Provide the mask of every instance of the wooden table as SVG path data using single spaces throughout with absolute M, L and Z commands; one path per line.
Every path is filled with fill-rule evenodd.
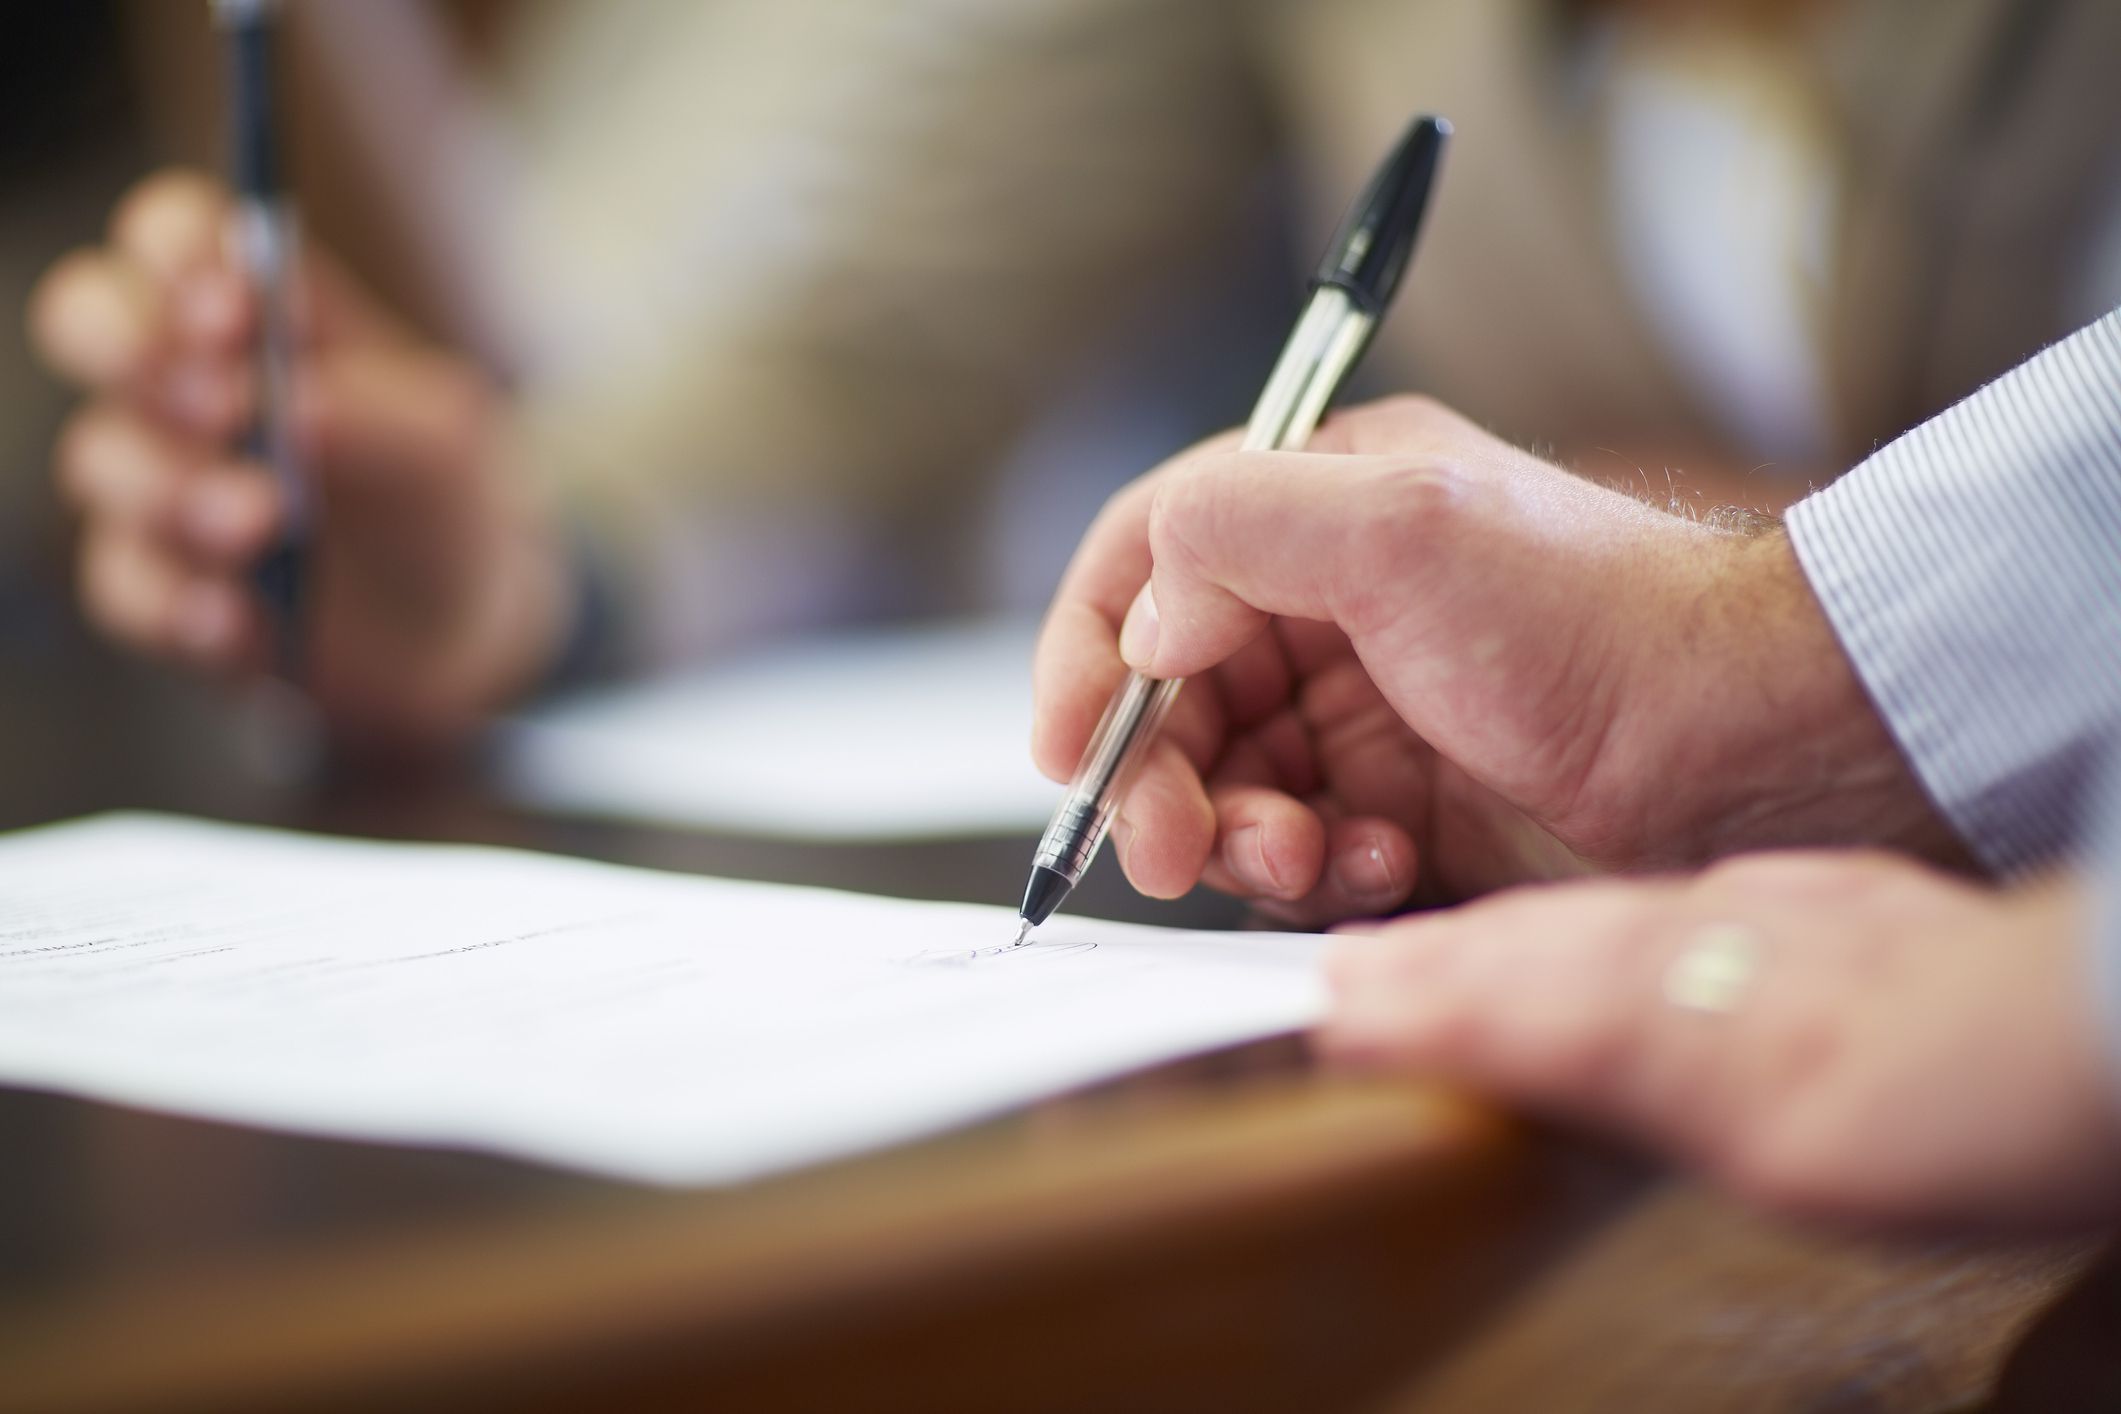
M 411 1407 L 991 1410 L 1906 1410 L 2121 1408 L 2121 1274 L 2088 1241 L 1891 1243 L 1782 1230 L 1602 1144 L 1519 1125 L 1460 1096 L 1318 1076 L 1291 1040 L 1140 1075 L 945 1138 L 734 1190 L 651 1191 L 484 1157 L 309 1140 L 47 1096 L 0 1091 L 0 1409 Z M 938 897 L 1006 897 L 1029 841 L 817 848 L 531 819 L 493 808 L 470 789 L 383 787 L 234 812 L 356 833 L 514 843 L 662 866 Z M 1212 899 L 1159 909 L 1106 879 L 1082 906 L 1112 916 L 1214 923 L 1232 915 Z

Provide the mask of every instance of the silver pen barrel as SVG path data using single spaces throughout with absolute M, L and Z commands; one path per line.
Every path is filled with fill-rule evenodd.
M 259 396 L 244 450 L 266 466 L 278 489 L 279 522 L 275 538 L 251 567 L 250 578 L 271 625 L 277 665 L 285 676 L 299 681 L 303 671 L 302 630 L 309 552 L 317 505 L 293 435 L 292 413 L 296 336 L 293 305 L 298 246 L 295 211 L 284 184 L 276 79 L 278 0 L 213 0 L 212 13 L 227 45 L 231 183 L 235 205 L 232 259 L 248 280 L 258 316 L 255 352 Z
M 1031 927 L 1044 922 L 1080 880 L 1103 843 L 1119 803 L 1129 789 L 1184 680 L 1158 680 L 1130 671 L 1111 700 L 1090 740 L 1067 791 L 1039 843 L 1020 913 Z M 1362 353 L 1377 320 L 1339 287 L 1325 284 L 1316 290 L 1281 352 L 1248 422 L 1242 450 L 1290 450 L 1303 446 L 1320 420 L 1341 381 Z

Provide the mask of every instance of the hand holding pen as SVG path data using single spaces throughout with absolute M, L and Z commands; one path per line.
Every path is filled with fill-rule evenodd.
M 1337 413 L 1301 451 L 1244 451 L 1228 436 L 1183 453 L 1116 495 L 1086 534 L 1049 609 L 1035 659 L 1034 760 L 1059 780 L 1113 737 L 1099 722 L 1122 684 L 1186 678 L 1161 732 L 1136 751 L 1131 787 L 1114 793 L 1113 843 L 1127 877 L 1146 894 L 1173 898 L 1200 883 L 1247 899 L 1283 925 L 1316 926 L 1588 871 L 1671 871 L 1749 848 L 1883 839 L 1939 859 L 1958 849 L 1883 728 L 1783 534 L 1678 516 L 1525 452 L 1427 398 L 1397 397 Z M 1406 985 L 1365 987 L 1347 1006 L 1422 1007 L 1460 980 L 1439 973 L 1447 949 L 1403 949 Z M 1573 995 L 1571 939 L 1548 930 L 1547 996 Z M 1656 886 L 1578 892 L 1578 906 L 1596 910 L 1647 905 Z M 1480 905 L 1486 919 L 1546 912 L 1527 892 Z M 1418 1024 L 1405 1013 L 1372 1030 Z
M 46 363 L 85 394 L 54 446 L 59 491 L 81 515 L 80 594 L 84 615 L 119 644 L 218 677 L 299 671 L 303 691 L 340 735 L 421 745 L 465 734 L 548 669 L 569 631 L 572 571 L 549 510 L 515 462 L 504 399 L 477 363 L 416 336 L 313 243 L 297 243 L 270 175 L 278 160 L 241 136 L 263 125 L 269 65 L 262 45 L 231 56 L 242 194 L 198 173 L 164 172 L 143 180 L 119 202 L 105 243 L 69 252 L 46 273 L 30 303 L 31 338 Z M 231 23 L 260 17 L 230 6 Z
M 425 741 L 468 730 L 546 668 L 567 628 L 566 563 L 550 513 L 512 459 L 504 400 L 477 364 L 414 336 L 327 254 L 306 245 L 296 266 L 294 431 L 304 467 L 333 513 L 316 521 L 304 632 L 303 691 L 344 732 Z M 85 617 L 118 644 L 216 678 L 245 678 L 275 666 L 274 628 L 254 582 L 254 568 L 282 542 L 278 485 L 244 445 L 254 424 L 257 311 L 246 275 L 232 260 L 235 205 L 221 184 L 195 173 L 167 172 L 145 179 L 119 202 L 107 242 L 71 252 L 49 270 L 32 301 L 31 335 L 45 362 L 85 394 L 54 445 L 58 491 L 80 515 L 79 592 Z
M 1311 283 L 1311 297 L 1270 374 L 1244 433 L 1242 451 L 1284 450 L 1303 446 L 1367 345 L 1405 270 L 1450 129 L 1440 118 L 1424 117 L 1416 120 L 1351 208 Z M 1134 670 L 1124 678 L 1091 736 L 1065 795 L 1036 851 L 1020 910 L 1019 942 L 1058 908 L 1095 858 L 1121 802 L 1151 751 L 1158 749 L 1157 734 L 1182 685 L 1176 677 L 1156 679 Z

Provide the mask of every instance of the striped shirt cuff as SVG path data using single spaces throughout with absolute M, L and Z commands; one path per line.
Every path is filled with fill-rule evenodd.
M 1788 527 L 1801 565 L 1869 694 L 1925 788 L 1974 853 L 1998 876 L 2023 872 L 2079 847 L 2089 784 L 2121 714 L 2121 310 L 2066 339 L 1873 455 L 1844 478 L 1792 508 Z
M 2095 867 L 2088 878 L 2092 892 L 2091 964 L 2102 1030 L 2106 1039 L 2112 1074 L 2121 1081 L 2121 755 L 2110 756 L 2102 773 L 2105 786 L 2097 813 Z

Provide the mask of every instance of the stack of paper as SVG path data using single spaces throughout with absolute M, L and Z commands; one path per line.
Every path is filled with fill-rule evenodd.
M 628 1178 L 678 1184 L 734 1181 L 944 1129 L 1148 1064 L 1304 1027 L 1321 1007 L 1315 938 L 1182 933 L 1061 916 L 1024 950 L 965 958 L 1011 939 L 1015 915 L 1004 908 L 920 903 L 669 874 L 497 849 L 342 841 L 151 816 L 109 816 L 0 838 L 0 1082 L 327 1135 L 493 1149 Z

